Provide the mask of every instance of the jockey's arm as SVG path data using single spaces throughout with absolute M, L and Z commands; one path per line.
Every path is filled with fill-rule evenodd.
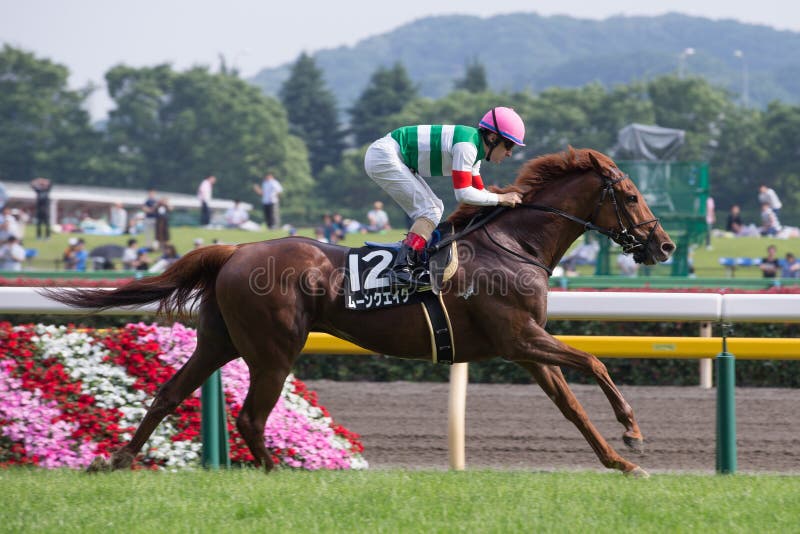
M 468 171 L 463 171 L 453 170 L 452 173 L 454 192 L 457 201 L 461 203 L 484 206 L 498 205 L 499 199 L 497 194 L 489 192 L 485 189 L 480 175 L 473 175 Z

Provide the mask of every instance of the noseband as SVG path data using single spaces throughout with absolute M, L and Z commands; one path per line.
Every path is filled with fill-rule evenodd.
M 628 175 L 623 175 L 617 178 L 610 178 L 602 174 L 603 182 L 600 197 L 590 218 L 586 220 L 553 207 L 536 204 L 519 204 L 516 209 L 523 208 L 552 213 L 581 225 L 585 231 L 592 230 L 608 237 L 621 246 L 624 254 L 632 253 L 635 261 L 642 264 L 647 258 L 647 248 L 660 224 L 660 218 L 655 218 L 638 223 L 634 222 L 627 210 L 623 210 L 617 202 L 614 185 L 628 179 Z M 548 275 L 552 275 L 552 268 L 535 259 L 530 258 L 508 248 L 496 241 L 487 228 L 488 223 L 507 210 L 507 207 L 498 206 L 495 210 L 485 216 L 476 215 L 460 232 L 440 241 L 435 245 L 426 249 L 429 255 L 447 246 L 452 242 L 482 227 L 490 241 L 498 247 L 523 261 L 537 266 L 546 271 Z M 597 216 L 608 198 L 610 198 L 618 223 L 618 229 L 602 227 L 592 222 Z M 651 223 L 655 223 L 643 241 L 631 232 L 635 229 Z M 623 215 L 628 224 L 627 228 L 623 220 Z
M 585 220 L 552 207 L 534 204 L 519 204 L 520 207 L 553 213 L 583 226 L 585 230 L 592 230 L 608 237 L 621 246 L 624 254 L 633 253 L 635 261 L 640 263 L 646 260 L 647 246 L 651 242 L 655 232 L 660 224 L 660 218 L 655 218 L 638 223 L 632 220 L 628 211 L 620 208 L 614 189 L 614 185 L 628 179 L 627 174 L 614 179 L 602 175 L 603 183 L 600 197 L 591 217 Z M 595 224 L 591 221 L 596 218 L 605 202 L 609 197 L 618 223 L 618 229 L 602 227 Z M 643 241 L 631 232 L 637 228 L 651 223 L 655 223 Z M 627 228 L 623 220 L 623 215 L 628 224 Z

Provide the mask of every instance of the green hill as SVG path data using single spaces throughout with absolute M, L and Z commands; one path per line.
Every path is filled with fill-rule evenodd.
M 492 90 L 541 90 L 551 86 L 574 87 L 597 81 L 607 86 L 677 72 L 681 52 L 692 47 L 696 52 L 684 61 L 686 75 L 700 75 L 738 95 L 742 92 L 743 66 L 748 72 L 750 104 L 760 106 L 776 99 L 795 104 L 800 102 L 800 33 L 726 20 L 714 20 L 671 13 L 655 17 L 612 17 L 601 21 L 559 16 L 546 17 L 531 13 L 518 13 L 485 18 L 470 16 L 440 16 L 424 18 L 402 26 L 390 32 L 365 39 L 353 46 L 322 50 L 312 54 L 344 110 L 351 105 L 378 66 L 387 66 L 399 61 L 404 64 L 425 97 L 440 97 L 452 89 L 454 80 L 462 76 L 467 63 L 475 58 L 485 65 Z M 288 74 L 289 64 L 260 71 L 251 81 L 270 94 L 276 94 Z M 733 55 L 736 49 L 744 52 L 743 59 Z

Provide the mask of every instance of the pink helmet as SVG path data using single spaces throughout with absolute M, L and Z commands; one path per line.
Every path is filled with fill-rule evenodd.
M 523 121 L 513 109 L 506 107 L 495 107 L 488 111 L 479 122 L 478 126 L 496 133 L 520 146 L 525 146 L 524 142 L 525 128 Z

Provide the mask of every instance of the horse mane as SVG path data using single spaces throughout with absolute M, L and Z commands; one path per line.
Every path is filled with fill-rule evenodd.
M 518 192 L 528 199 L 541 189 L 554 182 L 576 171 L 588 171 L 594 169 L 589 154 L 593 155 L 604 167 L 612 168 L 616 166 L 608 156 L 591 149 L 575 149 L 570 146 L 564 152 L 543 155 L 530 160 L 521 167 L 513 184 L 502 188 L 495 186 L 489 186 L 488 190 L 494 193 Z M 447 219 L 457 228 L 463 227 L 477 214 L 494 209 L 494 206 L 489 207 L 461 204 Z

